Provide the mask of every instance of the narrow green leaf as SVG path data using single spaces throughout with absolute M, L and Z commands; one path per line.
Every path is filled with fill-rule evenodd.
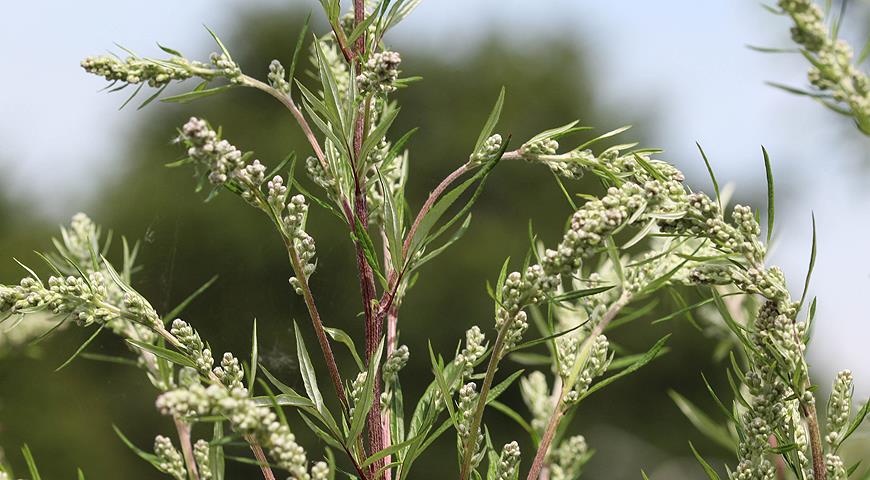
M 641 357 L 633 364 L 617 373 L 602 380 L 592 385 L 580 398 L 580 400 L 603 388 L 619 379 L 636 371 L 644 366 L 659 356 L 659 352 L 664 348 L 667 341 L 671 335 L 669 334 L 660 339 Z
M 628 126 L 624 126 L 608 132 L 604 134 L 598 136 L 586 142 L 575 149 L 576 151 L 580 151 L 603 139 L 609 138 L 617 135 L 626 131 L 632 127 L 629 124 Z
M 524 373 L 524 370 L 518 370 L 510 375 L 504 380 L 491 388 L 487 396 L 487 404 L 498 398 L 505 391 L 509 388 L 512 383 Z
M 140 110 L 146 106 L 151 103 L 162 94 L 169 85 L 169 82 L 162 87 L 158 89 L 155 93 L 150 96 L 137 107 L 137 110 Z
M 380 364 L 382 356 L 384 344 L 384 339 L 382 338 L 379 343 L 378 347 L 373 356 L 369 360 L 366 379 L 362 395 L 358 402 L 354 406 L 354 410 L 348 435 L 348 443 L 353 444 L 362 432 L 364 428 L 367 415 L 375 403 L 374 394 L 374 384 L 378 377 Z
M 318 412 L 324 415 L 326 408 L 321 394 L 317 384 L 316 373 L 306 348 L 300 330 L 294 320 L 294 328 L 299 366 L 301 372 L 307 395 L 313 401 Z
M 116 425 L 111 425 L 116 434 L 126 446 L 138 456 L 159 470 L 160 470 L 160 462 L 157 456 L 151 453 L 149 453 L 137 447 L 126 437 Z
M 171 55 L 173 55 L 179 57 L 184 57 L 184 55 L 177 50 L 171 48 L 163 45 L 158 42 L 157 44 L 160 49 L 165 52 Z
M 205 26 L 206 29 L 213 38 L 218 45 L 224 55 L 232 62 L 232 58 L 229 52 L 223 43 L 217 35 L 212 29 L 207 26 Z
M 97 354 L 95 353 L 82 352 L 79 356 L 84 359 L 95 361 L 99 361 L 137 367 L 140 365 L 135 361 L 130 359 L 117 356 Z
M 298 58 L 304 44 L 304 41 L 308 31 L 311 17 L 311 11 L 306 17 L 306 18 L 302 28 L 297 38 L 293 53 L 289 70 L 287 72 L 290 89 L 295 84 L 294 80 L 295 71 L 297 66 Z
M 364 468 L 381 459 L 400 451 L 418 440 L 418 437 L 414 437 L 400 443 L 394 444 L 373 454 L 367 458 L 360 465 L 360 467 Z
M 843 435 L 841 439 L 839 439 L 839 446 L 854 433 L 858 428 L 867 416 L 870 411 L 870 401 L 865 401 L 863 406 L 858 412 Z
M 408 257 L 412 258 L 429 238 L 429 233 L 438 221 L 446 212 L 449 207 L 473 184 L 479 180 L 480 184 L 471 199 L 465 206 L 469 207 L 475 201 L 485 182 L 487 176 L 501 159 L 499 154 L 496 158 L 486 164 L 472 177 L 443 195 L 432 207 L 423 218 L 418 227 L 411 242 Z M 467 208 L 463 208 L 453 219 L 442 227 L 433 238 L 442 232 L 454 221 L 464 214 Z M 507 144 L 506 140 L 502 148 L 502 154 Z
M 607 252 L 621 285 L 625 283 L 625 276 L 622 263 L 616 246 L 612 236 L 608 236 L 605 240 L 605 244 Z
M 98 335 L 102 331 L 106 324 L 101 324 L 78 348 L 70 357 L 53 371 L 57 372 L 64 368 L 68 365 L 83 352 Z
M 499 95 L 479 135 L 474 148 L 474 152 L 477 152 L 482 147 L 486 140 L 491 136 L 494 129 L 497 124 L 500 117 L 504 101 L 505 93 L 505 88 L 501 87 Z
M 218 279 L 218 275 L 215 275 L 206 282 L 186 298 L 179 304 L 169 312 L 163 316 L 163 323 L 165 324 L 175 319 L 197 298 L 209 288 Z
M 41 477 L 39 473 L 34 459 L 31 451 L 28 445 L 24 444 L 21 450 L 27 466 L 30 475 L 32 480 L 41 480 Z
M 221 93 L 238 86 L 237 84 L 228 84 L 226 85 L 200 90 L 196 90 L 180 94 L 162 98 L 160 101 L 170 103 L 188 103 L 192 101 L 207 97 Z
M 259 362 L 258 361 L 258 347 L 257 324 L 256 318 L 254 317 L 252 331 L 252 345 L 251 349 L 250 372 L 248 383 L 248 390 L 253 393 L 254 386 L 256 379 Z
M 721 208 L 720 188 L 713 169 L 709 160 L 705 152 L 698 141 L 696 145 L 704 161 L 712 182 L 716 196 L 717 200 Z
M 366 370 L 366 368 L 356 349 L 353 339 L 344 331 L 338 328 L 324 327 L 324 329 L 331 338 L 343 344 L 347 347 L 354 359 L 357 366 L 360 371 Z
M 539 440 L 535 431 L 527 421 L 516 411 L 507 405 L 496 400 L 493 400 L 488 404 L 505 415 L 516 423 L 532 437 L 533 443 L 537 444 Z
M 674 390 L 669 390 L 668 394 L 683 414 L 699 431 L 710 439 L 727 449 L 731 451 L 736 451 L 736 444 L 726 428 L 718 424 L 687 399 Z
M 263 406 L 273 406 L 273 404 L 280 406 L 284 406 L 310 408 L 314 408 L 315 406 L 313 402 L 304 396 L 283 393 L 271 396 L 259 396 L 251 398 L 255 404 Z
M 706 460 L 700 455 L 691 442 L 688 443 L 694 455 L 704 470 L 710 480 L 720 480 L 719 476 Z
M 767 150 L 762 145 L 762 149 L 764 160 L 767 183 L 768 205 L 767 234 L 767 244 L 770 244 L 774 226 L 774 215 L 775 211 L 774 194 L 774 182 L 770 160 Z
M 223 446 L 217 441 L 224 437 L 223 432 L 223 422 L 214 422 L 212 441 L 209 448 L 209 466 L 212 473 L 213 480 L 224 480 L 225 474 L 225 459 Z
M 575 290 L 571 291 L 552 297 L 552 300 L 558 302 L 572 301 L 581 298 L 602 293 L 610 290 L 616 286 L 614 285 L 606 285 L 602 286 Z
M 149 352 L 160 358 L 162 358 L 176 364 L 196 369 L 196 363 L 185 355 L 153 344 L 131 339 L 127 339 L 126 342 L 141 349 Z
M 450 388 L 444 376 L 440 362 L 436 358 L 430 342 L 429 343 L 429 348 L 430 360 L 433 370 L 438 388 L 440 389 L 443 401 L 447 408 L 451 421 L 456 425 L 457 419 Z
M 797 310 L 799 312 L 806 298 L 810 282 L 816 259 L 817 249 L 816 220 L 815 222 L 814 212 L 812 215 L 812 239 L 811 252 L 808 269 L 806 274 L 804 287 L 800 299 Z

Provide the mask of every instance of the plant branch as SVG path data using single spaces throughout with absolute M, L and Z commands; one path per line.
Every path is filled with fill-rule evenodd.
M 178 417 L 173 417 L 186 466 L 188 474 L 189 480 L 199 480 L 199 476 L 191 442 L 191 427 L 184 420 Z
M 481 388 L 471 425 L 469 430 L 468 439 L 463 447 L 463 457 L 460 475 L 460 480 L 468 480 L 470 477 L 471 463 L 474 452 L 475 438 L 480 427 L 484 410 L 486 405 L 486 400 L 493 382 L 498 363 L 505 344 L 505 334 L 513 321 L 505 321 L 497 334 L 497 338 L 489 359 L 484 379 Z M 445 401 L 453 401 L 450 399 L 445 399 Z
M 254 454 L 259 464 L 265 480 L 276 480 L 267 460 L 265 453 L 256 438 L 251 435 L 245 435 L 244 437 Z M 183 352 L 185 351 L 182 343 L 169 331 L 162 326 L 153 329 L 155 332 L 176 348 Z M 224 385 L 213 371 L 209 371 L 208 376 L 209 380 L 218 385 Z
M 592 330 L 581 346 L 575 363 L 570 376 L 563 385 L 557 402 L 554 408 L 554 412 L 549 421 L 545 434 L 540 443 L 528 475 L 527 480 L 536 480 L 541 470 L 555 432 L 567 406 L 562 403 L 565 397 L 573 388 L 577 378 L 587 362 L 593 343 L 599 335 L 603 333 L 609 323 L 614 319 L 621 309 L 629 303 L 631 296 L 628 292 L 624 291 L 616 301 L 610 306 L 596 326 Z
M 560 392 L 555 404 L 554 411 L 540 444 L 542 446 L 546 446 L 546 448 L 539 447 L 534 458 L 527 480 L 533 480 L 537 479 L 544 465 L 545 456 L 554 437 L 559 424 L 565 412 L 565 407 L 562 402 L 565 394 L 564 388 Z
M 247 75 L 243 75 L 243 81 L 245 85 L 252 87 L 267 93 L 281 102 L 292 114 L 303 131 L 304 134 L 324 170 L 329 171 L 327 162 L 322 149 L 308 122 L 291 97 L 273 88 L 269 85 L 261 81 Z
M 813 464 L 814 480 L 827 480 L 827 473 L 819 426 L 815 404 L 801 402 L 801 411 L 808 427 Z
M 329 373 L 331 379 L 337 395 L 344 409 L 349 412 L 349 405 L 342 382 L 340 373 L 326 333 L 324 328 L 311 291 L 310 286 L 304 274 L 304 269 L 298 256 L 287 238 L 282 236 L 284 238 L 291 264 L 302 291 L 303 297 L 311 319 L 313 327 L 319 342 Z
M 449 186 L 470 169 L 469 163 L 466 162 L 459 167 L 442 180 L 430 194 L 414 220 L 404 241 L 402 253 L 404 258 L 407 258 L 412 240 L 422 220 Z
M 365 349 L 367 365 L 372 362 L 382 335 L 382 316 L 377 315 L 376 298 L 376 291 L 373 271 L 366 258 L 360 240 L 355 240 L 361 294 L 365 319 Z M 368 208 L 363 184 L 365 172 L 357 169 L 364 168 L 365 160 L 360 156 L 366 132 L 366 121 L 371 100 L 367 100 L 358 107 L 353 134 L 353 153 L 352 157 L 354 176 L 354 206 L 350 226 L 354 229 L 354 223 L 358 222 L 364 230 L 368 223 Z M 374 453 L 385 449 L 380 408 L 376 405 L 368 411 L 367 421 L 369 452 Z M 356 40 L 353 51 L 358 72 L 362 65 L 361 59 L 365 51 L 365 41 L 366 35 L 364 31 Z M 354 27 L 358 26 L 365 21 L 365 0 L 354 0 Z M 379 400 L 381 392 L 380 377 L 376 374 L 373 383 L 373 397 Z M 373 478 L 384 464 L 384 459 L 372 463 L 369 470 Z
M 245 440 L 249 443 L 265 480 L 277 480 L 269 465 L 268 459 L 265 454 L 262 448 L 257 441 L 252 435 L 249 434 L 244 436 Z

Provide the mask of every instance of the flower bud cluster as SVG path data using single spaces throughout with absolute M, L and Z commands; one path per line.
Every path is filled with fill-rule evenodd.
M 89 73 L 100 76 L 111 82 L 123 82 L 127 84 L 146 84 L 151 87 L 160 88 L 173 81 L 181 81 L 194 77 L 198 77 L 204 80 L 212 80 L 219 77 L 223 77 L 236 84 L 242 83 L 243 77 L 238 65 L 226 56 L 222 54 L 212 53 L 210 57 L 211 64 L 191 60 L 175 55 L 165 60 L 158 60 L 137 57 L 132 55 L 124 59 L 111 55 L 94 56 L 88 57 L 81 61 L 82 68 Z
M 271 61 L 269 67 L 268 80 L 271 86 L 282 93 L 287 94 L 291 91 L 291 85 L 287 78 L 285 69 L 279 60 L 275 59 Z
M 826 26 L 822 9 L 811 0 L 780 0 L 779 5 L 792 19 L 794 23 L 791 32 L 793 40 L 813 56 L 812 66 L 808 74 L 809 82 L 820 91 L 830 92 L 834 100 L 846 104 L 856 119 L 860 129 L 864 132 L 870 134 L 870 77 L 853 63 L 853 54 L 849 45 L 844 41 L 831 36 Z
M 365 392 L 365 385 L 368 377 L 367 372 L 363 371 L 358 373 L 356 377 L 351 384 L 350 393 L 351 406 L 350 411 L 352 417 L 356 405 L 360 402 Z
M 310 156 L 306 160 L 305 164 L 307 173 L 313 182 L 325 190 L 331 197 L 335 195 L 336 191 L 336 181 L 329 173 L 325 172 L 322 164 L 316 157 Z
M 496 474 L 495 478 L 498 480 L 513 480 L 516 476 L 521 454 L 517 441 L 513 441 L 503 446 L 496 468 Z
M 193 450 L 194 458 L 198 467 L 198 472 L 200 480 L 210 480 L 213 476 L 210 465 L 210 450 L 209 443 L 206 441 L 201 439 L 194 443 Z
M 92 252 L 96 252 L 100 251 L 98 242 L 100 235 L 99 229 L 91 219 L 86 214 L 79 212 L 72 217 L 69 229 L 61 227 L 63 246 L 69 258 L 77 261 L 81 264 L 88 264 L 92 259 Z
M 102 77 L 111 82 L 119 81 L 129 84 L 138 84 L 145 83 L 152 87 L 161 87 L 174 80 L 181 81 L 196 76 L 209 80 L 218 76 L 218 72 L 210 69 L 208 65 L 198 62 L 192 62 L 180 57 L 172 57 L 169 61 L 157 62 L 132 56 L 122 60 L 114 55 L 104 55 L 88 57 L 81 61 L 81 66 L 86 72 Z
M 399 72 L 398 68 L 401 61 L 400 53 L 393 51 L 374 52 L 363 66 L 363 71 L 356 77 L 357 87 L 363 95 L 372 94 L 386 94 L 396 90 L 395 81 L 397 80 Z
M 178 417 L 219 415 L 228 419 L 236 431 L 242 434 L 255 436 L 260 443 L 268 448 L 270 455 L 278 466 L 289 471 L 293 479 L 310 480 L 311 476 L 307 469 L 307 460 L 305 451 L 297 442 L 287 426 L 279 422 L 277 415 L 268 407 L 257 405 L 244 387 L 229 389 L 222 385 L 214 384 L 207 387 L 197 384 L 189 387 L 166 392 L 159 396 L 156 403 L 157 408 L 162 414 Z
M 217 132 L 210 127 L 206 121 L 192 116 L 182 127 L 179 140 L 184 142 L 188 147 L 187 154 L 194 161 L 208 169 L 208 177 L 210 182 L 215 185 L 222 185 L 242 171 L 245 167 L 242 152 L 226 140 L 220 139 Z
M 241 84 L 243 81 L 242 73 L 237 63 L 236 63 L 225 54 L 211 53 L 210 59 L 220 76 L 224 77 L 234 84 Z
M 458 421 L 456 427 L 457 432 L 461 439 L 466 440 L 471 432 L 471 425 L 475 409 L 477 404 L 478 394 L 476 390 L 476 383 L 470 382 L 460 388 L 458 396 L 459 398 L 457 408 Z
M 543 435 L 547 425 L 554 410 L 554 403 L 551 397 L 545 374 L 539 371 L 535 371 L 520 380 L 520 390 L 523 400 L 532 415 L 531 427 L 536 431 L 539 436 Z
M 382 368 L 382 376 L 385 382 L 392 382 L 397 376 L 400 370 L 405 367 L 409 359 L 409 348 L 405 345 L 401 345 L 388 356 Z
M 718 205 L 705 194 L 698 192 L 687 195 L 685 202 L 685 216 L 679 219 L 663 221 L 662 230 L 666 232 L 677 232 L 709 239 L 726 252 L 742 255 L 755 264 L 762 264 L 766 250 L 758 237 L 760 227 L 750 208 L 736 204 L 732 213 L 732 223 L 726 222 Z
M 304 231 L 308 208 L 304 195 L 294 195 L 286 205 L 286 214 L 283 219 L 285 232 L 292 242 L 293 247 L 298 257 L 302 267 L 302 272 L 306 280 L 312 275 L 316 267 L 316 262 L 314 258 L 316 253 L 316 247 L 314 239 Z M 290 278 L 290 283 L 296 293 L 300 295 L 303 293 L 302 286 L 298 278 L 294 276 Z
M 507 323 L 507 329 L 505 333 L 505 351 L 513 347 L 521 338 L 528 326 L 528 318 L 526 312 L 522 310 L 528 305 L 534 304 L 543 300 L 548 292 L 552 292 L 559 284 L 559 276 L 552 276 L 545 273 L 545 268 L 538 264 L 527 267 L 524 275 L 517 272 L 511 272 L 506 278 L 501 293 L 501 300 L 496 313 L 496 329 L 501 330 Z
M 752 334 L 754 343 L 769 353 L 770 357 L 784 364 L 789 371 L 799 368 L 803 362 L 803 356 L 806 346 L 802 339 L 806 323 L 795 323 L 792 316 L 787 314 L 781 310 L 778 302 L 768 300 L 760 307 L 755 322 L 755 327 Z
M 825 466 L 827 473 L 827 478 L 830 480 L 847 480 L 848 474 L 843 460 L 837 455 L 833 453 L 827 453 L 825 456 Z
M 195 363 L 198 370 L 203 374 L 207 374 L 211 371 L 214 361 L 211 350 L 202 341 L 198 332 L 191 327 L 188 323 L 180 319 L 175 319 L 171 326 L 170 332 L 180 343 L 183 350 Z
M 154 445 L 154 451 L 157 462 L 157 467 L 160 471 L 169 475 L 178 480 L 186 480 L 187 477 L 182 457 L 169 438 L 159 435 L 155 438 Z
M 609 342 L 604 335 L 598 335 L 592 342 L 588 355 L 571 389 L 566 395 L 565 402 L 570 403 L 576 402 L 582 394 L 586 392 L 594 379 L 604 374 L 607 370 L 613 357 L 608 354 Z M 563 341 L 557 342 L 557 350 L 559 354 L 560 362 L 559 375 L 567 382 L 576 367 L 579 360 L 578 356 L 584 343 L 589 340 L 586 336 L 584 340 L 566 335 L 558 339 Z
M 384 220 L 384 211 L 385 197 L 396 198 L 396 194 L 404 188 L 408 172 L 408 150 L 392 158 L 388 157 L 391 147 L 390 142 L 383 141 L 369 157 L 370 166 L 366 179 L 366 192 L 367 206 L 370 212 L 369 222 L 375 224 L 382 224 Z
M 691 284 L 700 285 L 727 285 L 734 282 L 734 276 L 733 267 L 728 264 L 702 263 L 693 267 L 689 273 L 688 279 Z
M 569 227 L 557 249 L 546 249 L 542 261 L 545 271 L 555 274 L 567 273 L 579 269 L 584 258 L 592 254 L 594 250 L 601 247 L 605 238 L 631 218 L 638 209 L 654 201 L 657 195 L 648 195 L 646 190 L 633 182 L 627 182 L 618 187 L 610 187 L 606 195 L 599 199 L 589 201 L 573 214 Z
M 581 435 L 575 435 L 562 442 L 557 448 L 550 450 L 549 459 L 551 466 L 551 478 L 554 480 L 569 480 L 578 478 L 582 472 L 582 468 L 591 456 L 585 438 Z
M 331 472 L 327 463 L 322 461 L 318 461 L 312 466 L 310 475 L 312 480 L 329 480 Z
M 457 417 L 455 426 L 460 446 L 460 452 L 469 441 L 474 442 L 472 446 L 472 451 L 476 452 L 472 459 L 472 466 L 476 466 L 482 458 L 484 452 L 479 450 L 483 440 L 483 435 L 479 426 L 476 432 L 471 431 L 474 416 L 478 401 L 479 394 L 476 389 L 476 383 L 470 382 L 460 388 L 458 394 L 458 400 L 456 412 Z
M 555 140 L 550 138 L 543 138 L 545 139 L 536 140 L 528 142 L 522 145 L 519 152 L 526 158 L 533 158 L 540 155 L 554 155 L 557 151 L 559 147 L 559 143 Z
M 844 370 L 839 372 L 833 384 L 832 392 L 829 398 L 827 406 L 827 429 L 829 433 L 826 437 L 827 441 L 833 449 L 837 448 L 841 441 L 849 420 L 854 389 L 853 377 L 850 370 Z
M 456 357 L 455 363 L 463 368 L 465 376 L 469 376 L 472 372 L 474 367 L 486 351 L 485 335 L 476 324 L 466 331 L 465 338 L 465 346 Z
M 503 140 L 501 134 L 494 134 L 487 138 L 482 146 L 470 156 L 469 161 L 470 165 L 479 165 L 490 161 L 494 159 L 496 155 L 500 152 L 503 144 Z
M 243 387 L 242 378 L 243 380 L 243 371 L 240 366 L 238 359 L 231 352 L 225 352 L 221 361 L 221 366 L 213 368 L 213 372 L 223 385 L 230 389 L 239 388 Z

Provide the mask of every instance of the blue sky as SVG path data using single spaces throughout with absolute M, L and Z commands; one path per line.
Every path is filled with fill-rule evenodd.
M 652 124 L 644 127 L 669 159 L 684 168 L 699 186 L 706 177 L 693 143 L 700 140 L 716 167 L 720 183 L 735 181 L 738 188 L 759 192 L 765 183 L 759 145 L 764 144 L 772 154 L 780 192 L 777 235 L 781 240 L 772 258 L 783 266 L 792 285 L 801 285 L 809 254 L 811 212 L 816 214 L 820 235 L 819 256 L 812 291 L 820 296 L 815 338 L 810 353 L 820 383 L 827 384 L 835 371 L 849 366 L 856 372 L 859 394 L 870 395 L 870 324 L 864 300 L 870 288 L 870 248 L 855 249 L 855 238 L 870 238 L 870 171 L 861 168 L 870 158 L 870 146 L 846 121 L 809 100 L 784 94 L 763 84 L 767 79 L 802 86 L 806 67 L 798 56 L 765 55 L 749 50 L 744 45 L 788 46 L 787 21 L 767 13 L 753 0 L 630 2 L 626 1 L 588 2 L 565 0 L 424 0 L 423 5 L 394 33 L 393 43 L 441 44 L 444 55 L 463 55 L 464 45 L 494 28 L 508 33 L 516 42 L 533 41 L 540 35 L 570 36 L 587 53 L 597 85 L 595 100 L 599 106 L 623 115 L 627 122 L 642 115 Z M 184 47 L 190 55 L 206 55 L 211 49 L 201 23 L 220 30 L 232 24 L 232 14 L 252 0 L 126 2 L 91 0 L 84 2 L 34 1 L 5 4 L 0 29 L 5 65 L 0 81 L 0 128 L 0 183 L 17 197 L 37 204 L 48 218 L 61 222 L 88 200 L 88 193 L 119 172 L 123 141 L 139 119 L 134 108 L 117 111 L 119 97 L 96 94 L 102 83 L 81 73 L 77 61 L 117 41 L 142 53 L 153 53 L 155 42 Z M 294 0 L 316 10 L 316 1 Z

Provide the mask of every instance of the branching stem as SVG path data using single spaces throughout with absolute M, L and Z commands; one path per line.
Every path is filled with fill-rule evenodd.
M 528 475 L 527 480 L 536 480 L 540 473 L 555 432 L 567 406 L 563 404 L 564 398 L 573 388 L 577 378 L 587 362 L 593 343 L 599 335 L 603 333 L 609 323 L 614 319 L 621 309 L 629 303 L 631 296 L 628 292 L 623 292 L 620 296 L 608 309 L 581 345 L 575 365 L 571 375 L 563 385 L 558 399 L 544 435 L 540 443 Z

